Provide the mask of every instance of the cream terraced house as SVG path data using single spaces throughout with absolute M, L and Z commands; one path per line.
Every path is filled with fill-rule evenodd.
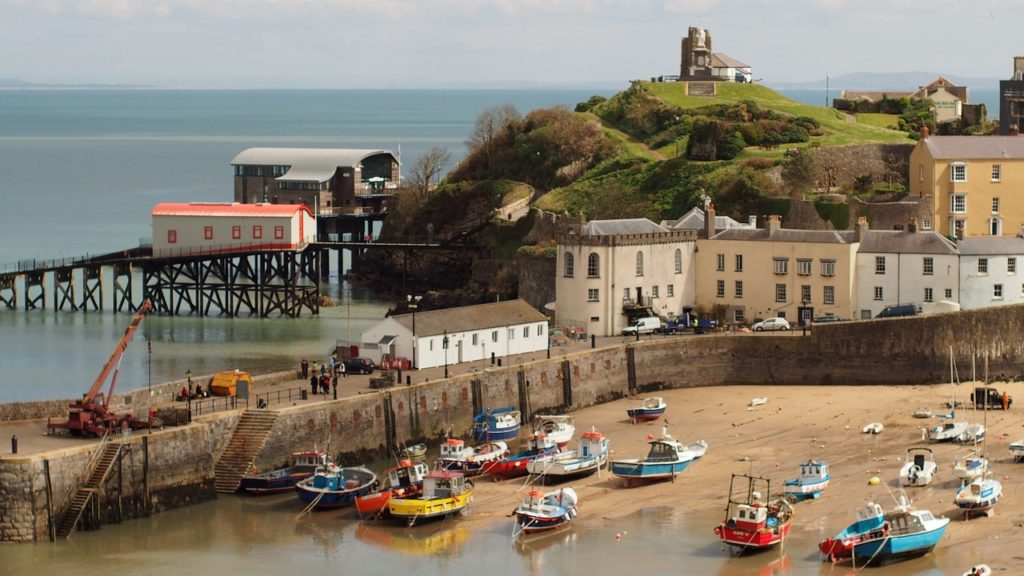
M 973 309 L 1024 303 L 1024 253 L 1024 238 L 1013 236 L 977 237 L 964 239 L 958 243 L 960 258 L 960 299 L 961 309 Z
M 699 311 L 709 313 L 717 307 L 724 307 L 728 322 L 746 325 L 759 318 L 783 317 L 794 323 L 821 315 L 830 314 L 843 318 L 852 318 L 857 307 L 854 266 L 861 230 L 847 231 L 781 229 L 779 216 L 769 216 L 766 229 L 729 229 L 697 241 L 696 268 L 696 304 Z
M 1019 193 L 1024 187 L 1024 138 L 1017 136 L 931 136 L 924 130 L 921 139 L 910 155 L 909 168 L 910 195 L 932 198 L 931 218 L 922 222 L 922 230 L 933 230 L 945 236 L 961 239 L 972 236 L 1015 235 L 1024 225 L 1024 194 Z

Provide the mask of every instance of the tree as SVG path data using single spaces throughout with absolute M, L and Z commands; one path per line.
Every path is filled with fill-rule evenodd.
M 792 198 L 801 199 L 806 192 L 814 186 L 822 174 L 822 168 L 812 155 L 806 151 L 797 150 L 782 168 L 782 176 L 785 182 L 792 188 Z
M 475 122 L 474 127 L 469 139 L 466 143 L 471 152 L 476 149 L 481 150 L 489 164 L 491 156 L 491 149 L 495 139 L 503 130 L 521 119 L 521 115 L 513 105 L 506 104 L 489 108 L 480 113 Z
M 447 148 L 441 147 L 432 147 L 420 157 L 411 169 L 410 180 L 419 201 L 425 199 L 433 181 L 438 180 L 444 168 L 451 159 L 451 155 Z

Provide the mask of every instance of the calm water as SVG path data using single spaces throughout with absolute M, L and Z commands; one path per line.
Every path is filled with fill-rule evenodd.
M 5 204 L 0 213 L 0 265 L 30 258 L 69 257 L 120 250 L 151 236 L 149 212 L 159 201 L 227 201 L 233 197 L 231 159 L 241 150 L 255 146 L 381 148 L 400 151 L 406 167 L 415 162 L 425 150 L 438 145 L 450 149 L 453 165 L 465 154 L 465 143 L 481 110 L 510 103 L 521 112 L 562 104 L 570 107 L 600 91 L 571 90 L 385 91 L 245 91 L 125 90 L 37 91 L 0 91 L 0 194 Z M 148 317 L 124 357 L 118 388 L 136 388 L 184 376 L 186 370 L 202 374 L 233 367 L 260 372 L 293 365 L 303 355 L 322 358 L 337 340 L 358 339 L 359 333 L 381 319 L 388 304 L 376 300 L 372 287 L 357 287 L 352 293 L 352 305 L 322 311 L 320 318 L 276 320 Z M 77 396 L 88 388 L 128 324 L 129 315 L 10 311 L 0 309 L 0 402 Z M 328 291 L 339 297 L 343 289 L 335 283 Z M 152 340 L 152 356 L 146 353 L 145 337 Z M 109 286 L 104 306 L 110 308 Z

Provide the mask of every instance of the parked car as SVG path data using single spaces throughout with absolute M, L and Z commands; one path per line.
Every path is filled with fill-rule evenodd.
M 824 315 L 812 318 L 812 324 L 828 323 L 839 322 L 845 321 L 845 319 L 832 315 Z
M 784 318 L 778 317 L 768 318 L 756 323 L 752 327 L 754 331 L 787 331 L 791 329 L 790 323 Z
M 877 318 L 886 318 L 910 316 L 915 315 L 919 313 L 918 307 L 913 304 L 904 304 L 902 305 L 892 305 L 885 308 L 874 317 Z
M 622 336 L 652 333 L 658 331 L 662 328 L 662 324 L 660 318 L 656 316 L 645 317 L 637 318 L 621 331 Z
M 676 334 L 691 330 L 692 326 L 687 323 L 685 317 L 676 317 L 665 322 L 660 331 L 666 334 Z
M 372 359 L 365 357 L 350 357 L 344 361 L 345 371 L 350 374 L 370 374 L 377 368 L 376 364 Z

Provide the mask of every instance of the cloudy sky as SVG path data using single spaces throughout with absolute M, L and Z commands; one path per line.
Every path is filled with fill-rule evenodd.
M 1007 78 L 1012 73 L 1012 56 L 1024 53 L 1019 37 L 1019 23 L 1024 20 L 1024 0 L 193 0 L 0 0 L 0 78 L 46 83 L 116 83 L 192 87 L 344 88 L 399 87 L 531 86 L 538 84 L 593 86 L 678 72 L 680 39 L 692 24 L 710 29 L 714 49 L 752 65 L 755 77 L 771 83 L 811 81 L 850 73 L 927 71 L 976 78 Z

